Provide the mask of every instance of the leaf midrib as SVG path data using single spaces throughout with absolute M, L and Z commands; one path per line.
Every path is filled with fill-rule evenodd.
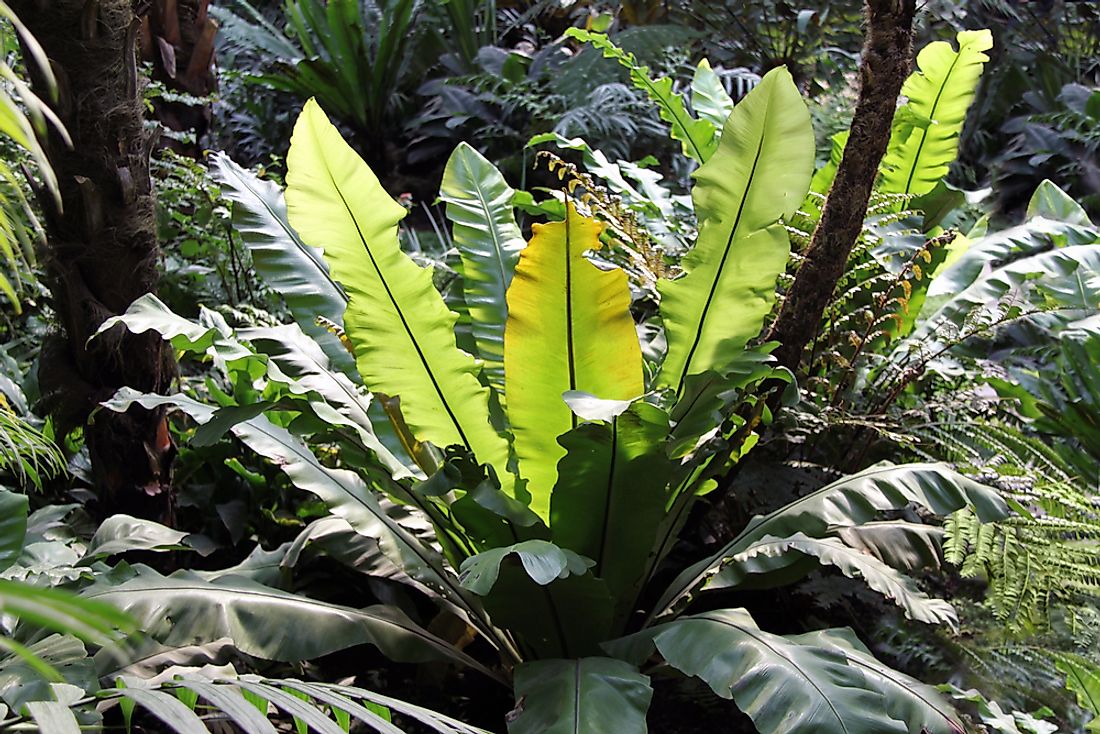
M 911 189 L 913 179 L 916 174 L 924 144 L 928 137 L 931 126 L 935 121 L 935 115 L 942 95 L 950 81 L 956 65 L 962 57 L 965 47 L 961 46 L 947 71 L 934 99 L 928 117 L 930 121 L 929 126 L 921 130 L 921 136 L 906 183 L 904 193 L 908 194 Z
M 678 399 L 682 392 L 685 380 L 688 375 L 694 355 L 699 345 L 712 302 L 716 293 L 726 263 L 737 235 L 746 204 L 752 190 L 756 172 L 768 132 L 767 126 L 770 104 L 766 104 L 764 108 L 763 120 L 761 126 L 762 130 L 746 186 L 724 250 L 713 280 L 696 328 L 696 333 L 677 384 L 676 395 Z
M 826 704 L 836 720 L 840 723 L 844 732 L 851 732 L 838 710 L 833 704 L 829 697 L 817 684 L 814 678 L 801 667 L 796 660 L 754 633 L 749 628 L 729 621 L 723 618 L 709 615 L 699 615 L 696 619 L 701 618 L 734 629 L 751 638 L 777 656 L 787 661 L 791 666 L 798 673 Z
M 354 225 L 357 233 L 365 251 L 410 341 L 413 346 L 425 372 L 429 379 L 442 405 L 468 451 L 474 453 L 471 444 L 440 386 L 433 371 L 428 362 L 426 357 L 377 262 L 356 217 L 336 180 L 331 174 L 331 169 L 326 167 L 331 182 Z

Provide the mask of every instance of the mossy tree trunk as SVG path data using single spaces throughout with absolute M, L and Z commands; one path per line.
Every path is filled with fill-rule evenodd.
M 44 201 L 48 239 L 48 279 L 61 332 L 44 343 L 38 375 L 45 404 L 62 430 L 83 426 L 102 512 L 124 512 L 170 523 L 173 509 L 170 474 L 174 450 L 163 411 L 92 412 L 122 385 L 148 392 L 165 392 L 176 374 L 172 353 L 155 334 L 133 335 L 119 327 L 88 343 L 105 319 L 124 312 L 133 300 L 156 288 L 159 252 L 155 229 L 154 197 L 148 164 L 154 140 L 145 127 L 141 82 L 135 52 L 141 22 L 131 0 L 16 0 L 11 4 L 44 48 L 59 82 L 59 101 L 54 108 L 74 140 L 71 149 L 55 138 L 48 141 L 48 154 L 58 178 L 64 209 Z
M 774 353 L 779 363 L 797 373 L 804 349 L 816 337 L 824 311 L 845 268 L 851 251 L 861 232 L 865 214 L 879 166 L 888 146 L 898 96 L 912 66 L 912 39 L 916 0 L 866 0 L 866 38 L 861 57 L 859 96 L 844 153 L 809 246 L 767 339 L 781 342 Z

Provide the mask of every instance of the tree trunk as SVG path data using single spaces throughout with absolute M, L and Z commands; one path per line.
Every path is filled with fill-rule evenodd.
M 852 249 L 860 234 L 870 196 L 880 163 L 888 146 L 897 99 L 904 81 L 910 72 L 912 55 L 912 34 L 915 0 L 866 0 L 867 33 L 860 66 L 860 91 L 847 145 L 809 246 L 767 339 L 781 342 L 774 353 L 779 363 L 797 373 L 804 349 L 817 334 L 823 313 L 845 268 Z
M 209 0 L 153 0 L 150 10 L 142 18 L 140 41 L 141 58 L 153 65 L 153 77 L 169 90 L 199 98 L 209 97 L 216 89 L 217 83 L 214 67 L 215 38 L 219 26 L 208 14 Z M 153 103 L 155 116 L 170 131 L 193 136 L 193 140 L 186 141 L 176 138 L 165 138 L 163 142 L 176 151 L 198 159 L 203 149 L 200 141 L 209 129 L 212 115 L 210 105 L 155 99 Z
M 62 331 L 44 343 L 38 373 L 45 404 L 63 431 L 83 425 L 102 512 L 121 512 L 171 522 L 173 503 L 169 474 L 174 451 L 163 411 L 134 409 L 123 414 L 94 408 L 124 385 L 146 392 L 165 392 L 176 373 L 171 352 L 154 332 L 136 336 L 119 327 L 88 343 L 105 319 L 124 312 L 133 300 L 153 290 L 158 279 L 158 248 L 149 160 L 153 139 L 144 126 L 144 110 L 135 52 L 140 23 L 129 0 L 16 0 L 12 5 L 45 50 L 58 80 L 59 100 L 54 109 L 72 136 L 72 149 L 55 137 L 48 141 L 48 157 L 57 174 L 64 210 L 44 200 L 49 245 L 46 261 L 54 305 Z

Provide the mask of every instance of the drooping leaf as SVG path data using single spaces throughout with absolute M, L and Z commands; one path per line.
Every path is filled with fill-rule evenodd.
M 477 620 L 477 599 L 460 587 L 457 577 L 445 568 L 443 560 L 437 552 L 420 541 L 388 515 L 360 477 L 351 471 L 324 467 L 303 442 L 261 415 L 232 427 L 234 434 L 250 448 L 279 466 L 296 486 L 317 496 L 328 505 L 331 512 L 347 521 L 360 534 L 377 540 L 382 551 L 407 574 L 435 591 L 456 608 L 471 615 L 471 623 L 483 631 L 489 630 Z M 182 395 L 167 396 L 142 394 L 125 387 L 103 406 L 116 411 L 126 411 L 133 402 L 147 408 L 166 406 L 181 409 L 200 424 L 210 420 L 214 409 Z
M 373 401 L 347 376 L 333 369 L 326 353 L 318 348 L 318 344 L 293 325 L 282 325 L 277 327 L 241 329 L 237 335 L 268 357 L 268 378 L 286 385 L 295 394 L 317 393 L 340 415 L 328 418 L 333 422 L 340 422 L 352 428 L 365 446 L 372 451 L 396 479 L 412 476 L 413 472 L 398 459 L 383 442 L 369 413 Z M 384 421 L 381 427 L 390 432 L 390 424 Z
M 1016 320 L 1028 319 L 1051 333 L 1057 333 L 1082 317 L 1095 312 L 1100 302 L 1100 248 L 1090 244 L 1068 246 L 1037 253 L 982 272 L 971 285 L 937 300 L 938 307 L 926 314 L 923 310 L 909 338 L 899 342 L 890 356 L 891 365 L 904 366 L 923 354 L 931 355 L 928 366 L 936 368 L 935 356 L 944 354 L 953 346 L 966 348 L 965 337 L 991 337 L 993 322 L 1003 316 Z M 915 343 L 920 345 L 918 352 L 913 350 Z
M 457 348 L 454 333 L 456 315 L 449 311 L 433 285 L 430 271 L 418 267 L 398 246 L 397 225 L 407 212 L 385 192 L 369 167 L 350 148 L 314 100 L 304 108 L 296 126 L 288 156 L 287 201 L 290 220 L 305 242 L 321 247 L 334 276 L 351 297 L 343 322 L 356 351 L 356 362 L 365 385 L 373 391 L 400 398 L 404 418 L 418 439 L 443 447 L 459 444 L 472 452 L 480 462 L 493 465 L 502 479 L 507 476 L 508 444 L 489 424 L 489 391 L 478 382 L 474 359 Z
M 782 565 L 799 560 L 799 556 L 816 558 L 821 564 L 833 566 L 850 578 L 862 578 L 870 588 L 882 594 L 903 609 L 907 617 L 921 622 L 954 626 L 957 622 L 957 616 L 952 606 L 946 601 L 929 597 L 917 588 L 913 580 L 903 575 L 876 558 L 831 537 L 810 538 L 800 532 L 785 538 L 765 536 L 728 560 L 707 588 L 737 587 L 748 575 L 773 572 L 776 568 L 769 561 L 777 561 Z
M 145 551 L 194 549 L 208 552 L 213 549 L 211 542 L 200 537 L 190 538 L 191 534 L 171 528 L 152 521 L 133 517 L 123 514 L 116 514 L 103 521 L 97 529 L 85 552 L 85 558 L 101 558 L 120 553 L 137 550 Z
M 619 734 L 643 734 L 647 731 L 645 718 L 652 695 L 648 677 L 639 673 L 636 667 L 621 660 L 599 657 L 589 657 L 576 660 L 543 660 L 526 663 L 517 668 L 514 683 L 518 714 L 508 724 L 509 734 L 593 734 L 597 732 L 615 732 Z
M 131 687 L 119 688 L 119 695 L 130 700 L 139 705 L 177 734 L 210 734 L 208 730 L 199 716 L 174 696 L 162 691 Z
M 775 299 L 775 278 L 786 268 L 790 239 L 778 220 L 793 214 L 806 195 L 813 169 L 814 141 L 808 110 L 786 68 L 773 69 L 735 108 L 726 125 L 716 154 L 694 174 L 696 181 L 693 195 L 700 224 L 699 240 L 682 262 L 685 276 L 658 284 L 668 350 L 656 383 L 673 388 L 679 396 L 686 377 L 712 370 L 720 373 L 734 360 L 749 340 L 757 335 Z
M 893 718 L 906 723 L 909 733 L 926 732 L 930 734 L 963 734 L 964 730 L 953 707 L 940 693 L 930 686 L 889 667 L 874 657 L 849 628 L 835 628 L 812 632 L 789 638 L 800 643 L 833 649 L 843 654 L 850 666 L 860 670 L 872 686 L 883 693 L 886 712 Z
M 447 204 L 446 215 L 453 225 L 452 238 L 461 258 L 460 273 L 463 279 L 463 292 L 483 369 L 490 384 L 504 393 L 504 334 L 508 311 L 505 295 L 512 278 L 520 252 L 527 245 L 515 221 L 511 202 L 515 192 L 492 163 L 466 143 L 459 143 L 445 167 L 439 196 Z
M 643 663 L 655 649 L 670 666 L 688 675 L 700 677 L 717 695 L 731 699 L 751 718 L 760 734 L 908 734 L 908 728 L 887 714 L 884 695 L 860 670 L 848 665 L 845 657 L 837 651 L 764 632 L 744 609 L 724 609 L 683 618 L 604 645 L 610 653 L 637 664 Z
M 100 326 L 95 336 L 102 334 L 119 325 L 138 335 L 151 331 L 158 333 L 176 349 L 184 352 L 211 356 L 228 362 L 249 357 L 252 353 L 232 336 L 231 330 L 219 314 L 200 308 L 200 322 L 196 323 L 177 314 L 153 294 L 145 294 L 134 301 L 123 314 L 106 319 Z
M 673 90 L 673 80 L 668 77 L 654 79 L 649 76 L 649 68 L 640 64 L 634 56 L 615 45 L 605 34 L 593 32 L 578 28 L 570 28 L 565 32 L 567 37 L 590 43 L 607 58 L 615 60 L 629 71 L 632 84 L 647 95 L 657 106 L 660 117 L 671 126 L 671 137 L 681 143 L 683 154 L 701 164 L 706 162 L 715 151 L 717 144 L 714 125 L 706 119 L 697 119 L 688 112 L 682 97 Z
M 319 316 L 341 325 L 348 299 L 343 288 L 333 279 L 319 249 L 306 245 L 290 225 L 282 191 L 277 184 L 262 179 L 233 162 L 225 153 L 215 153 L 211 159 L 212 172 L 222 188 L 223 195 L 233 203 L 233 225 L 250 251 L 254 267 L 270 288 L 282 297 L 301 328 L 319 344 L 334 367 L 345 373 L 354 375 L 354 360 L 341 343 L 338 337 L 316 321 Z
M 906 572 L 928 568 L 939 568 L 943 561 L 943 529 L 935 525 L 916 524 L 902 520 L 873 522 L 857 526 L 836 528 L 835 534 L 847 545 L 871 556 L 896 569 Z
M 937 271 L 928 287 L 927 298 L 921 312 L 925 316 L 932 313 L 949 299 L 974 283 L 985 270 L 1005 265 L 1013 261 L 1054 248 L 1091 244 L 1100 241 L 1100 231 L 1088 221 L 1081 222 L 1074 211 L 1043 204 L 1042 200 L 1055 201 L 1065 193 L 1041 185 L 1029 205 L 1029 215 L 1024 223 L 1010 228 L 973 237 L 964 251 L 958 252 L 951 262 L 947 262 Z M 1064 216 L 1055 216 L 1060 211 Z
M 188 570 L 165 576 L 138 564 L 133 577 L 118 584 L 104 578 L 81 592 L 84 599 L 110 603 L 133 617 L 144 632 L 167 646 L 229 637 L 240 652 L 264 659 L 282 661 L 307 660 L 358 644 L 372 644 L 392 659 L 414 662 L 433 660 L 452 660 L 485 672 L 485 668 L 444 641 L 422 629 L 395 608 L 382 605 L 358 609 L 318 601 L 258 584 L 245 578 L 228 576 L 207 582 Z
M 545 520 L 549 515 L 551 492 L 557 478 L 557 463 L 566 451 L 557 442 L 558 436 L 576 427 L 579 421 L 561 397 L 564 392 L 581 390 L 605 399 L 631 399 L 643 394 L 642 360 L 639 341 L 629 309 L 630 294 L 626 276 L 621 270 L 603 271 L 584 258 L 585 251 L 599 248 L 600 224 L 577 213 L 570 203 L 565 221 L 534 225 L 534 236 L 522 253 L 508 295 L 508 320 L 505 333 L 505 373 L 508 417 L 514 436 L 520 476 L 527 480 L 531 509 Z
M 592 566 L 592 561 L 566 549 L 561 548 L 547 541 L 534 539 L 504 547 L 490 549 L 470 557 L 463 562 L 460 578 L 464 587 L 482 596 L 486 595 L 491 591 L 499 576 L 501 563 L 510 555 L 515 555 L 532 581 L 541 586 L 546 586 L 556 579 L 563 578 L 573 575 L 584 575 Z
M 647 558 L 655 543 L 656 530 L 664 516 L 667 497 L 667 485 L 673 470 L 663 445 L 669 430 L 668 415 L 655 407 L 638 401 L 621 413 L 599 423 L 585 423 L 558 439 L 567 450 L 559 465 L 558 480 L 551 498 L 550 525 L 554 542 L 594 560 L 593 573 L 606 581 L 619 604 L 630 604 L 645 572 Z
M 998 520 L 1008 516 L 1008 505 L 994 490 L 962 475 L 942 464 L 917 464 L 895 465 L 882 463 L 841 479 L 784 506 L 767 515 L 755 516 L 737 536 L 719 551 L 683 571 L 662 595 L 655 608 L 654 616 L 661 614 L 719 569 L 724 560 L 740 553 L 765 536 L 783 537 L 798 533 L 817 538 L 823 537 L 832 529 L 858 526 L 876 520 L 880 512 L 905 508 L 912 501 L 940 515 L 947 515 L 969 505 L 983 523 Z
M 917 55 L 918 70 L 906 80 L 901 92 L 908 100 L 896 115 L 887 152 L 882 163 L 879 190 L 885 193 L 921 195 L 930 192 L 945 175 L 957 155 L 958 139 L 985 62 L 989 60 L 985 52 L 994 46 L 990 30 L 972 31 L 960 31 L 957 35 L 959 50 L 955 51 L 948 42 L 940 41 L 928 44 Z

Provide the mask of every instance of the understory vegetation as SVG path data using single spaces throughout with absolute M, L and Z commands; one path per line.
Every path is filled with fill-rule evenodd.
M 1100 731 L 1100 10 L 1088 2 L 845 0 L 799 6 L 785 2 L 484 2 L 447 0 L 0 0 L 0 698 L 0 732 L 631 734 L 712 731 L 770 734 L 1067 734 Z

